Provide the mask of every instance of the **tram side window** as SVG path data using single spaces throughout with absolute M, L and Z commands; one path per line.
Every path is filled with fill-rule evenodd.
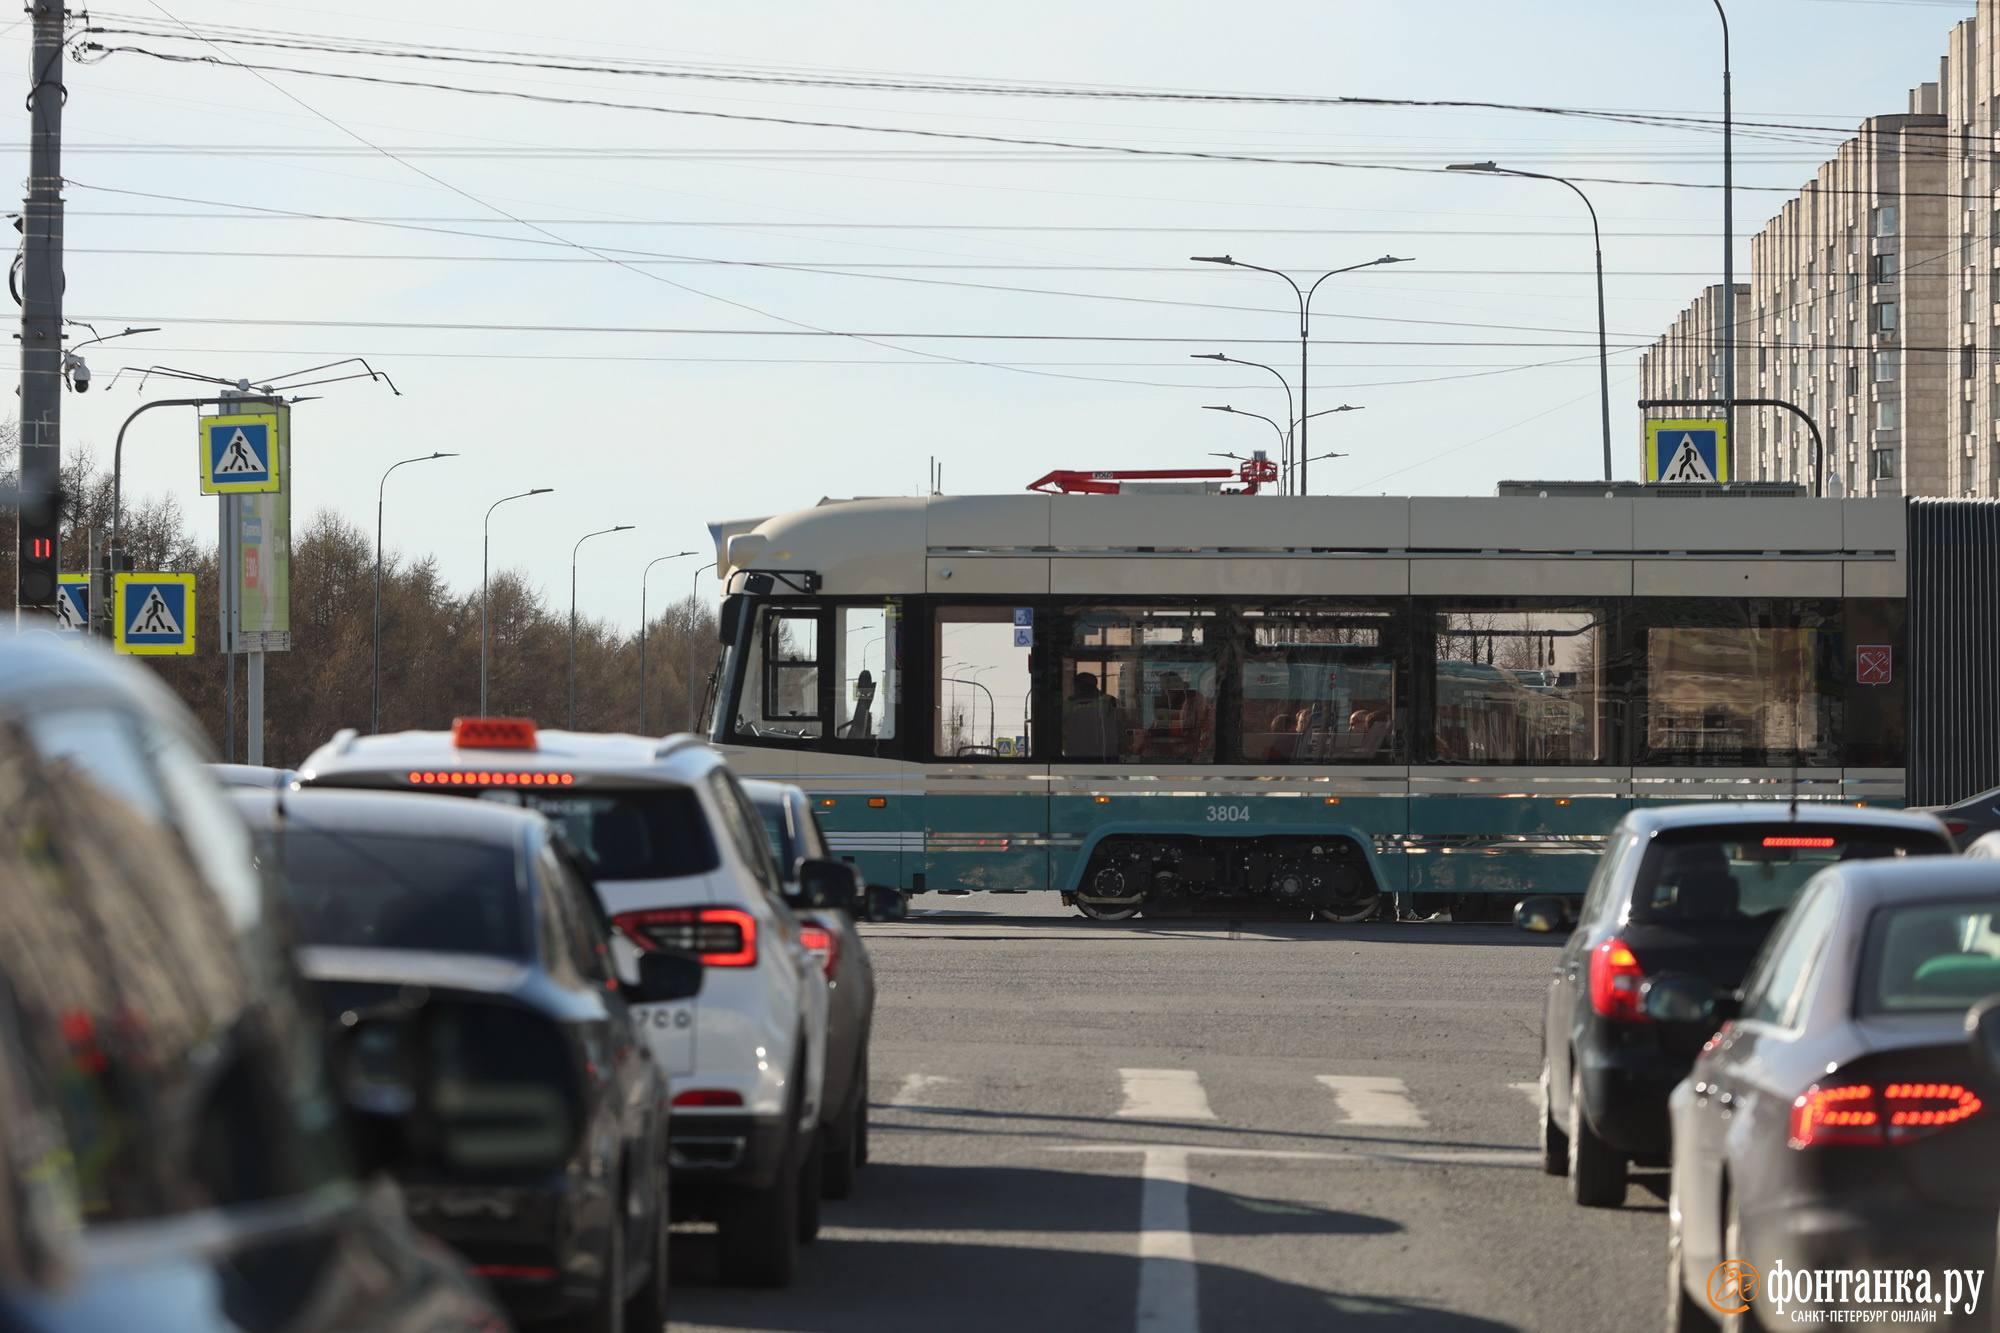
M 1841 698 L 1832 660 L 1831 627 L 1686 626 L 1649 628 L 1645 635 L 1647 710 L 1645 763 L 1838 763 L 1837 736 Z
M 1001 606 L 939 607 L 935 613 L 934 752 L 939 758 L 985 760 L 1027 758 L 1033 751 L 1030 662 L 1034 629 L 1031 609 Z
M 1069 647 L 1062 661 L 1063 727 L 1061 759 L 1066 762 L 1210 761 L 1215 758 L 1218 691 L 1224 647 L 1220 619 L 1212 606 L 1078 607 L 1068 609 Z
M 741 736 L 792 741 L 818 738 L 822 733 L 820 694 L 820 610 L 775 607 L 762 610 L 743 677 L 735 730 Z
M 1607 639 L 1603 611 L 1590 607 L 1439 610 L 1435 629 L 1435 699 L 1431 742 L 1436 763 L 1586 765 L 1608 761 L 1611 744 L 1605 674 Z
M 842 606 L 835 611 L 835 643 L 838 654 L 833 734 L 839 739 L 861 741 L 892 739 L 895 735 L 900 689 L 897 667 L 901 621 L 898 606 Z
M 1396 632 L 1397 614 L 1383 607 L 1247 607 L 1244 612 L 1244 653 L 1240 668 L 1240 719 L 1232 763 L 1281 762 L 1324 764 L 1387 762 L 1400 758 L 1407 705 Z

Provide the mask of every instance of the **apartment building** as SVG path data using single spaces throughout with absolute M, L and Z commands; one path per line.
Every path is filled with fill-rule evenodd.
M 1794 413 L 1775 407 L 1741 408 L 1736 414 L 1733 454 L 1737 479 L 1796 481 L 1834 495 L 1993 495 L 1992 417 L 1980 417 L 1966 393 L 1977 368 L 1993 358 L 1980 359 L 1959 316 L 1975 313 L 1963 285 L 1971 239 L 1961 235 L 1961 169 L 1973 156 L 1941 110 L 1953 62 L 1944 61 L 1945 77 L 1912 91 L 1909 113 L 1870 118 L 1750 242 L 1750 283 L 1738 286 L 1737 397 L 1777 399 L 1797 406 L 1820 427 L 1825 455 L 1817 458 L 1809 429 Z M 1719 287 L 1711 287 L 1641 359 L 1643 397 L 1720 395 Z M 2000 0 L 1981 0 L 1983 18 Z
M 1738 396 L 1784 398 L 1814 416 L 1828 440 L 1825 485 L 1845 493 L 2000 497 L 2000 0 L 1978 0 L 1977 13 L 1952 27 L 1936 81 L 1913 90 L 1906 114 L 1868 120 L 1751 241 L 1749 300 L 1737 297 L 1738 341 L 1757 362 L 1749 377 L 1738 360 Z M 1744 409 L 1737 427 L 1738 477 L 1813 482 L 1813 462 L 1803 427 L 1779 409 Z M 1718 288 L 1710 288 L 1642 358 L 1643 396 L 1671 396 L 1691 380 L 1719 396 L 1719 374 L 1703 376 L 1698 341 L 1713 324 Z

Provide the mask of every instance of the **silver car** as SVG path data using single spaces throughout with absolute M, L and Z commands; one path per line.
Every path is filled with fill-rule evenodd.
M 1672 1320 L 1674 1328 L 1779 1326 L 1798 1310 L 1855 1309 L 1898 1323 L 1894 1310 L 1921 1307 L 1943 1327 L 1992 1328 L 1991 1274 L 2000 1185 L 2000 1078 L 1975 1062 L 1966 1042 L 1966 1014 L 1981 998 L 2000 992 L 2000 866 L 1987 859 L 1933 858 L 1847 863 L 1822 871 L 1803 889 L 1751 971 L 1731 1020 L 1710 1042 L 1670 1098 L 1673 1167 L 1669 1207 Z M 1719 998 L 1705 980 L 1683 976 L 1654 982 L 1660 1006 L 1696 1014 Z M 1889 1282 L 1803 1290 L 1794 1272 L 1889 1274 Z M 1714 1279 L 1733 1263 L 1758 1279 L 1717 1294 Z

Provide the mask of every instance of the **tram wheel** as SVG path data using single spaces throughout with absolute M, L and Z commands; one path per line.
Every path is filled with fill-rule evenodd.
M 1322 921 L 1346 924 L 1362 922 L 1373 918 L 1380 909 L 1382 898 L 1378 893 L 1332 906 L 1322 906 L 1315 909 L 1314 916 Z
M 1098 903 L 1080 894 L 1075 898 L 1075 905 L 1089 919 L 1104 921 L 1120 921 L 1130 919 L 1138 915 L 1143 905 L 1143 900 L 1113 903 Z

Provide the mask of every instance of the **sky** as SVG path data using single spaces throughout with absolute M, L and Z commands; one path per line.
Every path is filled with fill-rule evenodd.
M 574 553 L 581 611 L 633 629 L 648 561 L 692 549 L 652 571 L 652 606 L 686 595 L 712 553 L 705 524 L 810 506 L 824 496 L 922 494 L 935 458 L 946 493 L 1014 493 L 1050 469 L 1200 467 L 1277 442 L 1272 425 L 1204 406 L 1286 417 L 1285 391 L 1267 371 L 1197 359 L 1215 351 L 1297 373 L 1297 305 L 1280 278 L 1189 261 L 1219 253 L 1309 279 L 1388 254 L 1412 261 L 1329 278 L 1313 302 L 1311 407 L 1355 406 L 1309 426 L 1313 493 L 1487 495 L 1499 479 L 1598 476 L 1600 448 L 1590 233 L 1581 203 L 1560 184 L 1441 171 L 1477 160 L 1576 178 L 1603 220 L 1616 472 L 1639 471 L 1638 354 L 1720 270 L 1720 24 L 1709 0 L 1095 2 L 1057 0 L 672 3 L 348 0 L 338 8 L 244 0 L 116 0 L 66 75 L 67 314 L 101 332 L 160 326 L 86 350 L 94 386 L 65 398 L 64 443 L 108 465 L 117 426 L 140 401 L 189 394 L 185 382 L 118 372 L 162 367 L 257 383 L 354 356 L 389 378 L 319 385 L 294 410 L 295 515 L 330 506 L 371 531 L 384 468 L 438 450 L 459 456 L 400 468 L 386 483 L 385 543 L 406 557 L 433 555 L 454 587 L 477 588 L 487 506 L 532 486 L 555 488 L 492 514 L 492 557 L 566 602 Z M 1863 117 L 1906 110 L 1908 88 L 1930 79 L 1968 0 L 1730 0 L 1737 112 L 1738 250 Z M 142 416 L 127 435 L 127 494 L 177 497 L 204 533 L 189 409 Z M 1186 94 L 1472 102 L 1691 118 L 1659 125 L 1517 110 L 1202 100 Z M 0 135 L 23 179 L 27 117 L 14 109 Z M 0 38 L 25 90 L 28 28 L 16 21 Z M 1170 98 L 1026 95 L 1062 91 L 1181 94 Z

